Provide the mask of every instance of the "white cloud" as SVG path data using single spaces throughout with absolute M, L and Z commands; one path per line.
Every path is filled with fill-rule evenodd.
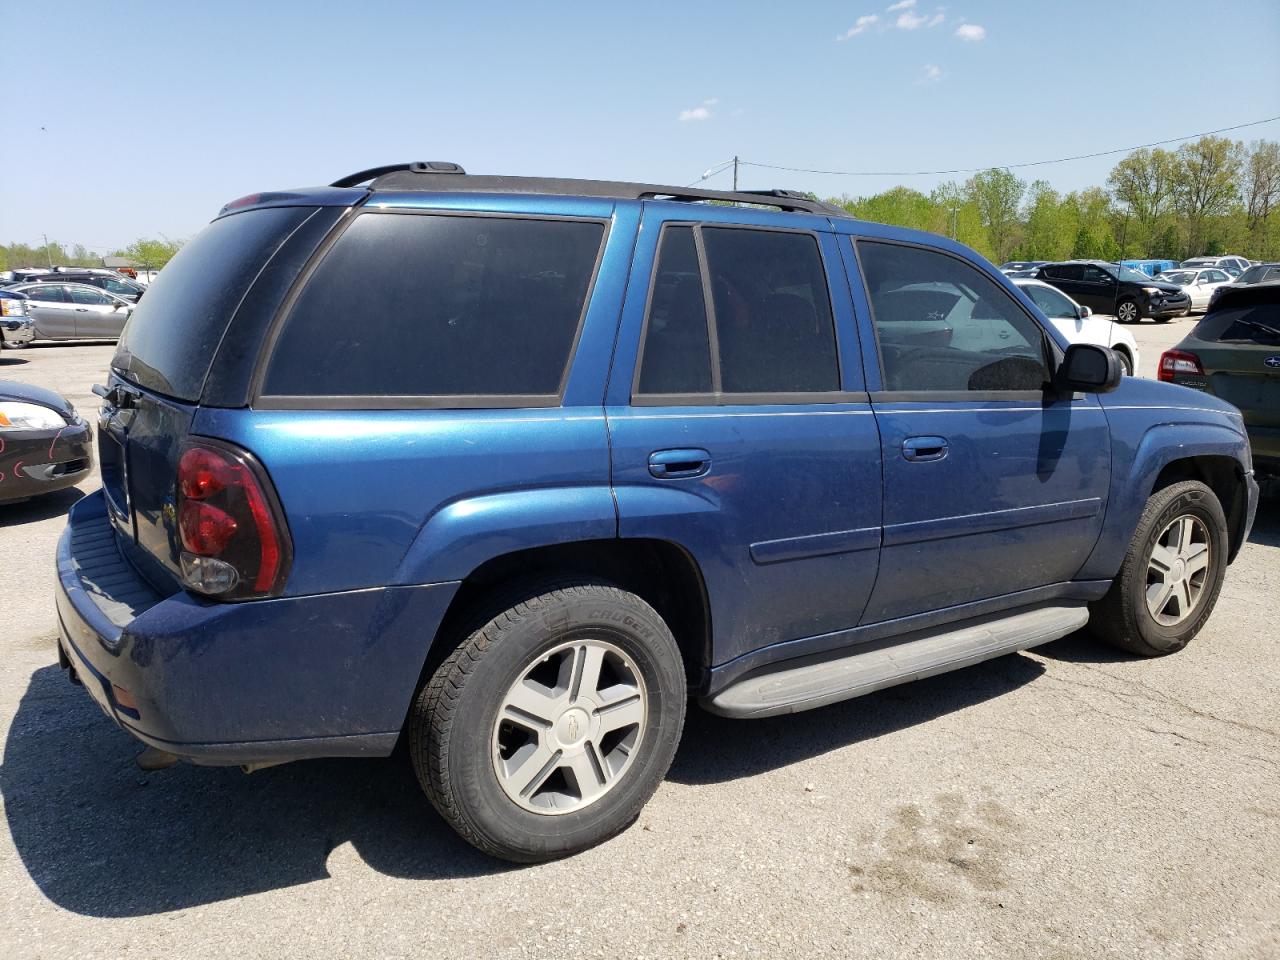
M 940 12 L 934 15 L 928 22 L 926 25 L 928 28 L 932 28 L 940 24 L 945 21 L 945 15 Z
M 942 78 L 943 74 L 941 68 L 933 64 L 926 64 L 923 71 L 923 74 L 918 82 L 923 84 L 936 82 Z
M 965 23 L 958 26 L 954 35 L 962 40 L 969 42 L 975 42 L 982 41 L 986 36 L 986 32 L 985 28 L 979 25 Z
M 880 18 L 877 14 L 871 14 L 858 17 L 853 27 L 849 28 L 845 33 L 836 37 L 837 41 L 842 41 L 847 40 L 863 32 L 878 22 Z
M 693 121 L 702 121 L 709 120 L 712 116 L 711 108 L 719 103 L 719 99 L 713 97 L 705 100 L 698 107 L 682 110 L 678 116 L 678 120 L 682 122 Z
M 908 30 L 914 30 L 924 25 L 927 21 L 927 17 L 912 12 L 909 10 L 900 14 L 896 21 L 896 25 L 899 29 Z
M 886 12 L 896 12 L 894 11 L 909 9 L 915 6 L 917 0 L 899 0 L 888 7 Z

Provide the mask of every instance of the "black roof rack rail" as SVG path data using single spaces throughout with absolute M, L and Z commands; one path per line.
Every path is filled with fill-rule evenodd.
M 639 200 L 669 200 L 681 202 L 716 202 L 773 207 L 786 212 L 802 212 L 825 216 L 849 217 L 843 209 L 813 199 L 795 190 L 725 191 L 673 186 L 597 180 L 491 175 L 468 175 L 456 164 L 433 163 L 399 164 L 351 175 L 336 182 L 332 186 L 354 186 L 372 178 L 371 190 L 380 191 L 422 191 L 490 193 L 545 194 Z M 426 173 L 451 173 L 459 176 L 421 177 Z
M 342 177 L 330 184 L 331 187 L 340 188 L 354 187 L 360 184 L 383 176 L 387 174 L 405 171 L 416 173 L 451 174 L 465 174 L 465 170 L 458 164 L 442 161 L 420 161 L 407 163 L 390 164 L 364 170 Z

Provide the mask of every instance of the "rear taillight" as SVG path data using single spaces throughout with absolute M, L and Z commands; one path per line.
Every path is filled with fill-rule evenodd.
M 6 298 L 0 298 L 0 316 L 26 316 L 25 302 L 21 300 Z
M 221 599 L 245 599 L 278 594 L 287 575 L 290 556 L 288 532 L 269 480 L 257 461 L 246 451 L 218 441 L 200 440 L 189 443 L 179 459 L 176 494 L 178 535 L 181 542 L 181 568 L 184 581 L 192 590 Z
M 1176 350 L 1170 350 L 1164 352 L 1161 356 L 1158 368 L 1158 380 L 1172 382 L 1179 376 L 1204 376 L 1204 371 L 1198 356 L 1192 353 Z

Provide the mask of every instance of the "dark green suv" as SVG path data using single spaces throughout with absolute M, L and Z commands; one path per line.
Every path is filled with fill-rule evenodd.
M 1280 283 L 1267 283 L 1224 291 L 1189 335 L 1160 357 L 1159 379 L 1210 392 L 1242 410 L 1257 474 L 1280 479 Z

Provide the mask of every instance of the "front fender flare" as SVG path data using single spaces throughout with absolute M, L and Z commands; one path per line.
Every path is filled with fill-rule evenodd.
M 1114 472 L 1103 530 L 1091 556 L 1077 575 L 1077 579 L 1109 579 L 1115 576 L 1122 563 L 1147 500 L 1151 495 L 1160 472 L 1171 463 L 1203 456 L 1227 457 L 1236 461 L 1244 473 L 1249 462 L 1248 441 L 1241 433 L 1225 425 L 1200 422 L 1166 422 L 1153 425 L 1146 430 L 1129 459 L 1128 469 L 1113 455 Z

